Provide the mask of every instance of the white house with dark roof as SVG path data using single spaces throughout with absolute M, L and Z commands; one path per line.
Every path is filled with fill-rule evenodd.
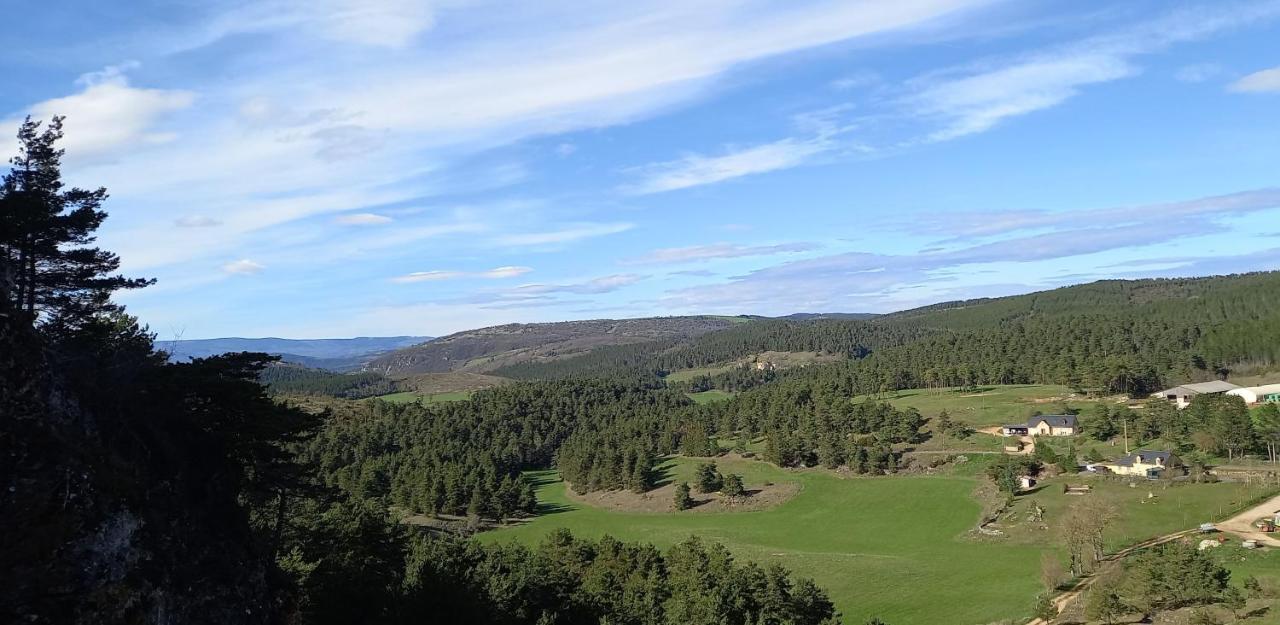
M 1005 436 L 1068 436 L 1075 435 L 1078 431 L 1078 425 L 1076 415 L 1039 415 L 1031 417 L 1025 424 L 1012 424 L 1002 426 L 1002 431 Z
M 1226 393 L 1240 388 L 1239 386 L 1223 381 L 1216 380 L 1208 382 L 1181 385 L 1152 394 L 1152 397 L 1161 397 L 1174 402 L 1179 409 L 1186 408 L 1195 396 L 1203 394 L 1211 394 Z
M 1089 465 L 1089 470 L 1096 471 L 1100 467 L 1114 474 L 1139 476 L 1153 479 L 1159 477 L 1166 469 L 1182 465 L 1177 456 L 1168 451 L 1146 450 L 1140 450 L 1113 461 L 1098 463 Z

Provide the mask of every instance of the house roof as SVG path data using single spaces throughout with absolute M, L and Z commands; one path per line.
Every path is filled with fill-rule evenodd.
M 1045 422 L 1051 427 L 1067 427 L 1074 428 L 1077 424 L 1077 419 L 1075 415 L 1066 414 L 1068 415 L 1038 415 L 1028 420 L 1027 427 L 1035 427 L 1041 422 Z
M 1238 386 L 1225 381 L 1216 380 L 1207 382 L 1187 384 L 1181 385 L 1152 394 L 1155 396 L 1215 393 L 1221 393 L 1241 388 Z M 1181 394 L 1177 391 L 1183 391 Z
M 1143 464 L 1156 464 L 1158 459 L 1167 464 L 1172 455 L 1170 451 L 1148 450 L 1140 450 L 1118 459 L 1108 464 L 1120 466 L 1131 466 L 1140 459 Z

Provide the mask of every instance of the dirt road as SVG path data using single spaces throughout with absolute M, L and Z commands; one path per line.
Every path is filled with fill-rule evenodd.
M 1199 528 L 1185 530 L 1150 539 L 1104 557 L 1102 566 L 1090 576 L 1079 581 L 1073 588 L 1054 597 L 1053 602 L 1060 613 L 1073 601 L 1082 595 L 1106 569 L 1118 565 L 1118 561 L 1137 551 L 1176 540 L 1196 533 Z M 1274 515 L 1280 508 L 1280 495 L 1214 525 L 1220 530 L 1246 538 L 1253 538 L 1264 544 L 1280 547 L 1280 541 L 1270 535 L 1255 530 L 1252 525 L 1253 521 L 1260 517 Z M 1026 625 L 1049 625 L 1050 621 L 1037 618 L 1031 621 Z
M 1004 452 L 1012 455 L 1030 455 L 1034 452 L 1035 446 L 1035 441 L 1033 436 L 1022 436 L 1018 437 L 1023 444 L 1023 449 L 1018 452 Z M 977 432 L 1004 438 L 1003 429 L 999 426 L 993 426 L 976 430 Z
M 1217 528 L 1222 531 L 1231 533 L 1246 539 L 1253 539 L 1264 545 L 1280 547 L 1280 541 L 1275 534 L 1269 534 L 1259 531 L 1253 526 L 1253 522 L 1264 517 L 1274 517 L 1280 509 L 1280 496 L 1276 496 L 1227 520 L 1216 524 Z

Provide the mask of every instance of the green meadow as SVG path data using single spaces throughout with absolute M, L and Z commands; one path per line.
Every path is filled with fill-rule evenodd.
M 665 547 L 693 535 L 726 544 L 737 556 L 764 563 L 778 562 L 825 587 L 848 623 L 861 623 L 873 614 L 895 625 L 931 625 L 941 623 L 983 623 L 1029 615 L 1039 585 L 1037 573 L 1042 546 L 973 540 L 968 535 L 980 516 L 979 504 L 970 496 L 976 485 L 974 478 L 961 476 L 843 478 L 824 471 L 786 471 L 756 460 L 718 459 L 720 471 L 743 474 L 748 486 L 769 482 L 796 481 L 802 486 L 799 494 L 773 509 L 750 512 L 712 512 L 633 513 L 609 511 L 573 502 L 554 472 L 535 472 L 543 513 L 522 525 L 480 534 L 480 540 L 535 543 L 553 529 L 564 527 L 581 536 L 597 537 L 607 534 L 626 540 L 651 542 Z M 697 460 L 681 458 L 667 463 L 668 479 L 689 480 Z
M 733 396 L 733 393 L 715 389 L 705 391 L 696 393 L 688 393 L 687 396 L 695 402 L 699 404 L 704 404 L 719 401 L 727 400 Z
M 980 387 L 975 391 L 966 391 L 954 388 L 901 390 L 878 398 L 899 408 L 914 407 L 925 416 L 932 417 L 946 409 L 951 418 L 979 427 L 1000 425 L 1013 421 L 1024 420 L 1036 411 L 1046 414 L 1057 412 L 1065 405 L 1070 408 L 1082 409 L 1097 402 L 1080 398 L 1066 399 L 1074 393 L 1066 387 L 1057 385 L 993 385 Z M 875 399 L 875 396 L 859 396 L 857 400 Z

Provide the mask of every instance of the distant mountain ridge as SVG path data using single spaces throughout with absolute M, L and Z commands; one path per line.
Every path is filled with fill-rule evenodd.
M 605 319 L 526 324 L 510 324 L 465 331 L 438 338 L 428 343 L 386 353 L 371 361 L 367 368 L 394 377 L 401 377 L 413 374 L 459 371 L 481 373 L 518 363 L 556 360 L 583 354 L 602 347 L 647 342 L 664 339 L 685 339 L 728 328 L 747 321 L 746 317 L 686 316 L 682 317 L 656 317 L 625 319 Z
M 261 352 L 280 356 L 284 361 L 319 368 L 343 371 L 358 369 L 367 361 L 381 354 L 430 341 L 434 337 L 420 336 L 393 336 L 320 339 L 287 339 L 274 337 L 256 338 L 229 337 L 223 338 L 168 341 L 157 341 L 157 347 L 169 353 L 172 360 L 186 360 L 190 358 L 200 358 L 233 352 Z

